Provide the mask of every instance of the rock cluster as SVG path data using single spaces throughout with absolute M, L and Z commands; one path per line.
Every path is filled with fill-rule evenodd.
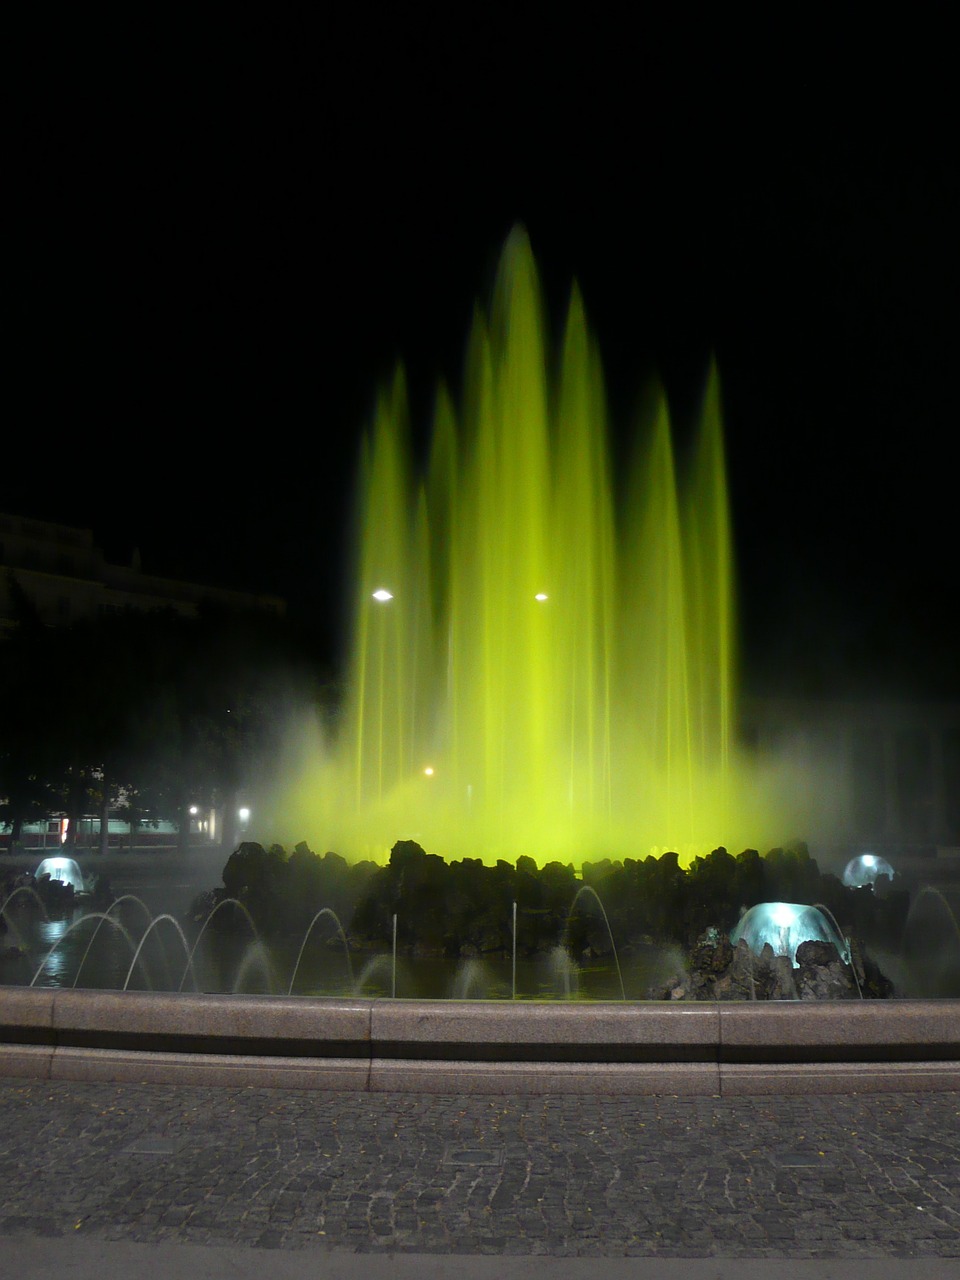
M 796 967 L 789 956 L 776 954 L 768 943 L 756 955 L 744 939 L 734 946 L 726 935 L 712 927 L 702 935 L 690 952 L 685 967 L 647 992 L 650 999 L 662 1000 L 839 1000 L 869 998 L 887 998 L 893 994 L 893 986 L 872 961 L 865 957 L 855 939 L 851 946 L 851 964 L 845 963 L 832 943 L 812 940 L 801 943 L 796 952 Z
M 689 954 L 689 965 L 673 984 L 668 998 L 752 999 L 791 998 L 802 992 L 842 991 L 856 985 L 822 959 L 801 965 L 799 976 L 771 955 L 752 956 L 734 949 L 726 939 L 744 909 L 771 900 L 825 904 L 847 935 L 862 939 L 864 946 L 897 946 L 909 904 L 908 894 L 846 888 L 836 876 L 822 874 L 804 846 L 773 850 L 763 857 L 753 849 L 734 856 L 721 847 L 683 869 L 675 852 L 639 860 L 584 862 L 579 877 L 572 864 L 553 862 L 540 866 L 528 855 L 486 866 L 479 858 L 448 862 L 411 841 L 399 841 L 385 866 L 367 862 L 352 865 L 331 851 L 320 857 L 302 843 L 289 856 L 282 848 L 243 843 L 229 859 L 223 873 L 224 886 L 199 897 L 190 913 L 203 921 L 223 898 L 238 899 L 249 910 L 262 934 L 301 934 L 322 906 L 335 911 L 355 949 L 389 948 L 396 918 L 398 949 L 402 955 L 467 959 L 509 955 L 513 944 L 513 911 L 516 906 L 518 956 L 543 956 L 562 944 L 578 964 L 605 959 L 615 950 L 623 957 L 650 947 L 677 948 Z M 219 929 L 247 928 L 237 913 L 220 912 L 215 923 Z

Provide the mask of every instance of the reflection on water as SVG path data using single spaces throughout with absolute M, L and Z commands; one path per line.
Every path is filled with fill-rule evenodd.
M 45 921 L 35 911 L 18 913 L 16 929 L 25 954 L 4 959 L 0 979 L 5 984 L 106 989 L 235 993 L 287 993 L 294 973 L 297 995 L 389 997 L 394 983 L 393 960 L 389 953 L 363 952 L 350 957 L 338 929 L 325 939 L 315 932 L 306 948 L 301 937 L 273 940 L 268 945 L 240 929 L 203 930 L 191 922 L 174 929 L 168 915 L 146 922 L 141 902 L 116 902 L 109 913 L 92 913 L 79 909 L 60 919 Z M 513 958 L 505 955 L 460 962 L 431 957 L 399 957 L 395 977 L 397 998 L 511 999 L 513 981 Z M 516 960 L 517 998 L 607 1000 L 622 1000 L 621 976 L 613 963 L 576 964 L 568 956 L 563 964 L 555 953 L 545 957 Z M 628 999 L 643 999 L 663 966 L 662 953 L 650 948 L 622 960 L 624 988 Z
M 42 951 L 50 954 L 44 969 L 47 980 L 43 985 L 58 987 L 70 985 L 76 962 L 70 951 L 63 943 L 70 921 L 66 919 L 60 920 L 41 920 L 37 926 L 38 940 Z

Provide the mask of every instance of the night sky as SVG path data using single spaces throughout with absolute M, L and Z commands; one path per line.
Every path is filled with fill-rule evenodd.
M 960 223 L 956 140 L 948 125 L 953 75 L 947 33 L 913 20 L 889 30 L 803 16 L 712 27 L 694 16 L 618 24 L 586 10 L 527 22 L 497 8 L 355 6 L 348 21 L 317 7 L 232 5 L 216 21 L 164 11 L 46 16 L 14 34 L 5 184 L 3 510 L 90 527 L 114 560 L 139 547 L 145 571 L 281 594 L 317 631 L 319 651 L 336 653 L 346 516 L 358 441 L 378 386 L 404 358 L 417 422 L 426 423 L 438 376 L 457 386 L 473 303 L 487 300 L 501 246 L 514 223 L 525 224 L 541 269 L 551 324 L 559 328 L 574 277 L 601 345 L 617 432 L 630 433 L 651 371 L 667 385 L 682 446 L 712 353 L 722 376 L 748 685 L 793 692 L 960 693 L 951 623 L 958 593 L 956 424 Z

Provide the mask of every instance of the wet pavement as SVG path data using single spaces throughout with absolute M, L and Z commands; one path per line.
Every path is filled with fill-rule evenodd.
M 172 1275 L 316 1275 L 588 1277 L 602 1260 L 603 1276 L 751 1277 L 772 1260 L 790 1259 L 789 1276 L 960 1276 L 960 1093 L 887 1094 L 753 1099 L 565 1097 L 498 1098 L 43 1082 L 0 1080 L 0 1255 L 23 1276 L 48 1275 L 69 1261 L 72 1275 L 101 1275 L 106 1264 Z

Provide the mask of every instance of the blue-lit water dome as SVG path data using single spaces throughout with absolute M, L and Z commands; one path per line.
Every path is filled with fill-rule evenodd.
M 844 962 L 849 963 L 849 949 L 845 940 L 820 909 L 809 905 L 781 902 L 771 902 L 756 905 L 746 911 L 731 934 L 731 942 L 735 947 L 741 939 L 745 940 L 754 954 L 759 955 L 765 945 L 769 944 L 776 955 L 788 956 L 797 968 L 796 950 L 805 941 L 823 941 L 833 944 Z
M 35 872 L 35 879 L 39 880 L 45 876 L 62 883 L 71 885 L 76 893 L 81 893 L 86 890 L 86 886 L 81 868 L 75 860 L 60 856 L 56 856 L 43 859 Z
M 893 868 L 887 860 L 872 853 L 865 853 L 850 860 L 845 867 L 842 879 L 845 886 L 857 888 L 873 886 L 878 878 L 886 876 L 892 881 L 895 873 Z

